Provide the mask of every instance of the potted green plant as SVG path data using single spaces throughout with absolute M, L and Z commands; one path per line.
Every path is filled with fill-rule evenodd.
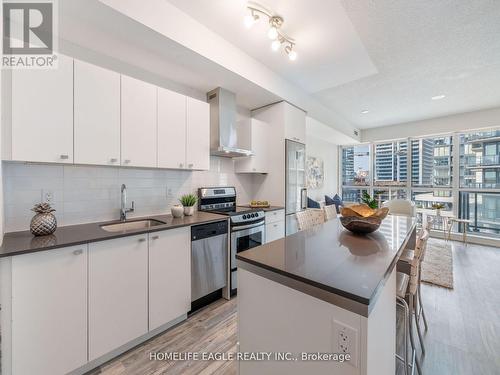
M 445 207 L 444 204 L 440 203 L 436 203 L 432 204 L 432 209 L 436 210 L 436 216 L 441 216 L 441 210 Z
M 182 196 L 181 195 L 180 201 L 184 208 L 184 215 L 189 216 L 193 215 L 194 211 L 194 207 L 197 202 L 197 197 L 193 194 L 187 194 Z
M 378 204 L 377 200 L 373 197 L 373 199 L 365 190 L 362 195 L 361 201 L 368 206 L 373 209 L 377 209 L 378 208 Z

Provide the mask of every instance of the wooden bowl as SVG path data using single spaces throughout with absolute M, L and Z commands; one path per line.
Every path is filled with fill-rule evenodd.
M 371 233 L 378 229 L 380 225 L 382 220 L 377 217 L 366 217 L 366 218 L 355 216 L 341 216 L 340 220 L 343 226 L 348 230 L 354 233 L 361 234 L 366 234 Z

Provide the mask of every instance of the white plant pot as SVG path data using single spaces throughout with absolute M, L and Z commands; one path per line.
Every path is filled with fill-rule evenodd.
M 192 216 L 194 213 L 194 206 L 189 206 L 191 207 L 184 207 L 184 214 L 187 216 Z
M 180 218 L 183 216 L 184 212 L 184 207 L 180 205 L 175 205 L 177 206 L 173 206 L 171 209 L 172 216 L 175 218 Z

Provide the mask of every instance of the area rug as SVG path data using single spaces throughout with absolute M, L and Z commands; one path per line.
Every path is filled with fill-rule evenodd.
M 446 242 L 442 240 L 430 238 L 427 244 L 427 248 L 424 260 L 422 264 L 422 281 L 426 283 L 435 285 L 451 289 L 453 289 L 453 257 L 451 247 L 451 242 Z

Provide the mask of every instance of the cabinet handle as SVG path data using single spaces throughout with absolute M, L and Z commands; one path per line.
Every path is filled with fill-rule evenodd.
M 144 242 L 147 240 L 144 238 L 139 238 L 138 241 L 140 242 Z
M 190 163 L 192 164 L 188 164 L 188 166 L 189 168 L 193 168 L 194 164 Z
M 275 224 L 272 226 L 276 227 L 279 225 Z
M 124 163 L 127 164 L 131 162 L 131 160 L 129 159 L 124 159 Z
M 179 166 L 181 169 L 183 167 L 183 163 L 180 163 Z
M 113 163 L 117 162 L 118 159 L 116 158 L 112 158 L 111 157 L 110 162 Z
M 79 255 L 83 253 L 83 250 L 81 249 L 76 249 L 78 250 L 74 250 L 73 253 L 75 255 Z
M 65 159 L 63 160 L 68 159 L 69 159 L 69 155 L 65 154 L 61 154 L 60 157 L 60 159 Z
M 160 236 L 156 235 L 151 237 L 153 238 L 151 239 L 156 240 L 160 238 L 158 237 Z

